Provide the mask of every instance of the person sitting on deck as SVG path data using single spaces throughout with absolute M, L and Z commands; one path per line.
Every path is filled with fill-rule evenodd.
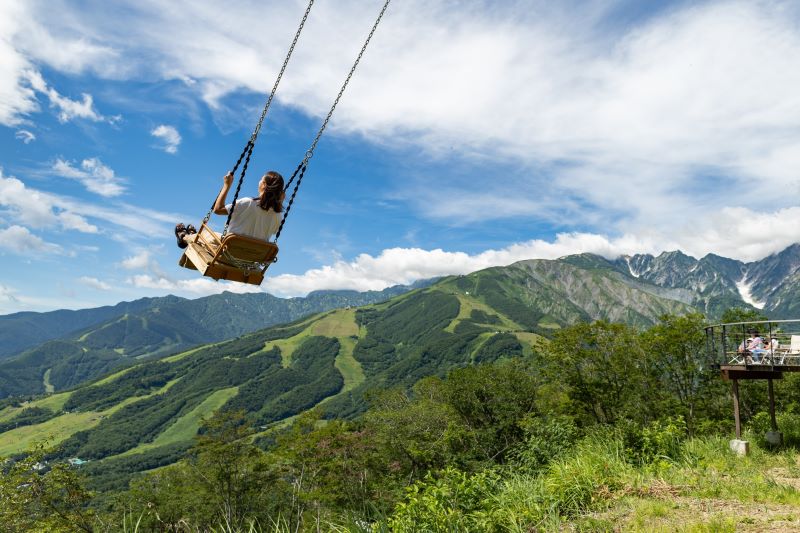
M 240 198 L 236 201 L 236 205 L 228 229 L 231 234 L 245 236 L 268 241 L 278 230 L 281 220 L 285 195 L 284 190 L 284 179 L 280 173 L 273 171 L 268 171 L 261 178 L 258 189 L 259 195 L 255 198 Z M 234 179 L 234 175 L 230 172 L 223 177 L 224 184 L 213 206 L 213 213 L 220 215 L 227 215 L 232 208 L 232 204 L 225 205 L 226 198 Z M 179 248 L 186 248 L 188 244 L 186 238 L 197 232 L 193 226 L 180 223 L 174 228 Z
M 764 343 L 763 339 L 756 330 L 751 330 L 752 337 L 748 339 L 746 350 L 748 352 L 752 355 L 752 362 L 756 364 L 761 363 L 761 357 L 768 352 L 764 347 Z

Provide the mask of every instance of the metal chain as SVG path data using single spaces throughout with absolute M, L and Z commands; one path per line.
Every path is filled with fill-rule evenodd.
M 228 216 L 223 232 L 223 236 L 225 235 L 243 182 L 248 164 L 257 138 L 280 83 L 311 10 L 315 0 L 310 0 L 291 43 L 286 56 L 277 76 L 258 121 L 250 138 L 232 169 L 230 173 L 234 175 L 246 154 L 247 158 L 236 189 L 232 206 L 231 211 Z M 203 219 L 203 224 L 207 223 L 212 213 L 216 200 L 215 201 Z
M 277 232 L 275 236 L 274 242 L 276 242 L 280 236 L 298 191 L 307 167 L 307 163 L 303 162 L 297 169 L 300 171 L 298 179 L 288 203 Z M 292 181 L 299 171 L 296 170 L 294 175 L 292 177 Z
M 335 110 L 366 49 L 389 5 L 391 0 L 386 0 L 365 41 L 359 53 L 335 99 L 327 115 L 303 159 L 286 185 L 284 191 L 288 190 L 295 177 L 299 175 L 277 233 L 275 237 L 275 243 L 280 235 L 284 226 L 290 210 L 296 196 L 309 161 L 313 155 L 315 149 Z
M 229 211 L 227 219 L 223 229 L 222 235 L 223 239 L 227 234 L 228 228 L 232 218 L 243 182 L 250 160 L 254 146 L 253 141 L 248 143 L 249 150 L 247 150 L 245 161 L 243 165 L 242 170 L 232 202 L 230 211 Z
M 280 82 L 291 57 L 310 12 L 315 0 L 309 0 L 309 2 L 289 49 L 282 66 L 272 88 L 258 122 L 251 136 L 250 142 L 255 143 L 257 137 L 259 133 Z
M 369 43 L 390 3 L 391 0 L 386 0 L 361 49 L 344 82 L 339 92 L 310 147 L 307 151 L 304 158 L 306 162 L 311 158 L 316 147 L 333 114 L 361 59 L 367 48 Z

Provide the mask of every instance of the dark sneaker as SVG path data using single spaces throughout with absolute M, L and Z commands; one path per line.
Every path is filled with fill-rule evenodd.
M 186 248 L 189 245 L 183 240 L 187 233 L 187 228 L 182 223 L 178 223 L 175 227 L 175 233 L 178 247 L 182 249 Z

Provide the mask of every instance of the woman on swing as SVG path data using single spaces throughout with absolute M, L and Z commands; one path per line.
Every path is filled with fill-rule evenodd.
M 282 217 L 284 194 L 284 179 L 278 172 L 268 171 L 261 178 L 258 188 L 259 195 L 255 198 L 238 198 L 228 229 L 229 233 L 268 241 L 278 230 Z M 234 179 L 233 173 L 229 172 L 223 178 L 224 183 L 213 207 L 213 212 L 218 215 L 227 215 L 232 208 L 232 204 L 226 205 L 226 198 Z M 189 242 L 188 237 L 197 232 L 194 226 L 180 223 L 174 228 L 179 248 L 186 248 Z

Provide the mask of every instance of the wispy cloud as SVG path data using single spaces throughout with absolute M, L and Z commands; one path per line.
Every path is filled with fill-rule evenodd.
M 65 123 L 77 118 L 90 120 L 96 122 L 106 122 L 113 123 L 118 121 L 122 117 L 118 116 L 107 117 L 99 113 L 94 107 L 93 97 L 87 93 L 83 93 L 80 101 L 71 99 L 62 95 L 55 89 L 49 86 L 38 71 L 34 70 L 28 70 L 25 74 L 30 85 L 35 91 L 46 95 L 50 102 L 50 107 L 55 108 L 60 122 Z
M 112 286 L 107 283 L 100 280 L 94 277 L 83 276 L 78 279 L 78 282 L 88 287 L 98 290 L 104 291 L 108 291 L 112 289 Z
M 7 251 L 20 255 L 28 255 L 32 253 L 52 253 L 59 254 L 63 253 L 63 248 L 56 244 L 47 242 L 38 236 L 31 233 L 27 228 L 17 225 L 13 225 L 0 230 L 0 240 L 3 244 L 3 248 L 0 252 Z
M 147 239 L 148 235 L 160 236 L 167 232 L 167 226 L 184 217 L 178 214 L 153 210 L 120 202 L 112 204 L 98 204 L 62 195 L 53 194 L 29 187 L 17 177 L 5 177 L 0 168 L 0 212 L 4 212 L 18 224 L 34 228 L 58 228 L 86 233 L 99 233 L 99 228 L 89 219 L 103 221 L 103 226 L 118 232 L 120 228 L 130 230 L 131 234 L 139 239 Z
M 189 294 L 195 296 L 203 296 L 213 294 L 218 294 L 227 291 L 241 294 L 263 292 L 260 288 L 256 286 L 238 283 L 226 282 L 222 281 L 218 282 L 205 278 L 200 278 L 185 280 L 177 280 L 164 276 L 161 277 L 148 274 L 138 274 L 127 279 L 127 283 L 137 288 L 155 289 L 172 293 L 180 293 Z
M 182 140 L 181 136 L 175 127 L 163 124 L 158 126 L 151 131 L 151 135 L 162 141 L 161 149 L 168 153 L 173 154 L 177 153 L 178 148 Z
M 125 193 L 124 180 L 116 176 L 114 170 L 103 164 L 101 160 L 97 157 L 85 159 L 80 163 L 80 169 L 73 166 L 71 162 L 60 159 L 57 159 L 52 168 L 53 172 L 60 176 L 76 180 L 83 184 L 89 191 L 105 197 L 114 197 Z
M 27 130 L 22 129 L 15 132 L 15 138 L 22 141 L 24 144 L 28 144 L 36 140 L 36 135 L 31 132 Z
M 514 244 L 498 250 L 491 249 L 475 254 L 437 249 L 429 250 L 418 248 L 393 248 L 384 250 L 378 255 L 361 254 L 350 260 L 339 259 L 331 264 L 309 270 L 302 274 L 286 274 L 269 277 L 263 283 L 268 292 L 283 296 L 299 296 L 315 290 L 331 289 L 378 290 L 397 284 L 408 284 L 417 280 L 447 275 L 464 274 L 490 267 L 508 265 L 518 261 L 532 259 L 554 259 L 572 254 L 591 253 L 612 259 L 624 254 L 649 253 L 653 254 L 679 249 L 699 258 L 711 252 L 727 257 L 748 261 L 758 260 L 797 242 L 796 228 L 800 226 L 800 208 L 794 207 L 768 213 L 763 213 L 743 208 L 727 208 L 718 213 L 700 215 L 690 223 L 676 225 L 668 232 L 646 230 L 617 237 L 592 233 L 560 233 L 552 240 L 537 239 Z
M 0 207 L 10 213 L 12 219 L 21 224 L 38 229 L 58 227 L 69 230 L 75 230 L 86 233 L 97 233 L 99 229 L 80 214 L 67 208 L 58 196 L 29 188 L 20 180 L 14 177 L 4 177 L 0 169 Z

